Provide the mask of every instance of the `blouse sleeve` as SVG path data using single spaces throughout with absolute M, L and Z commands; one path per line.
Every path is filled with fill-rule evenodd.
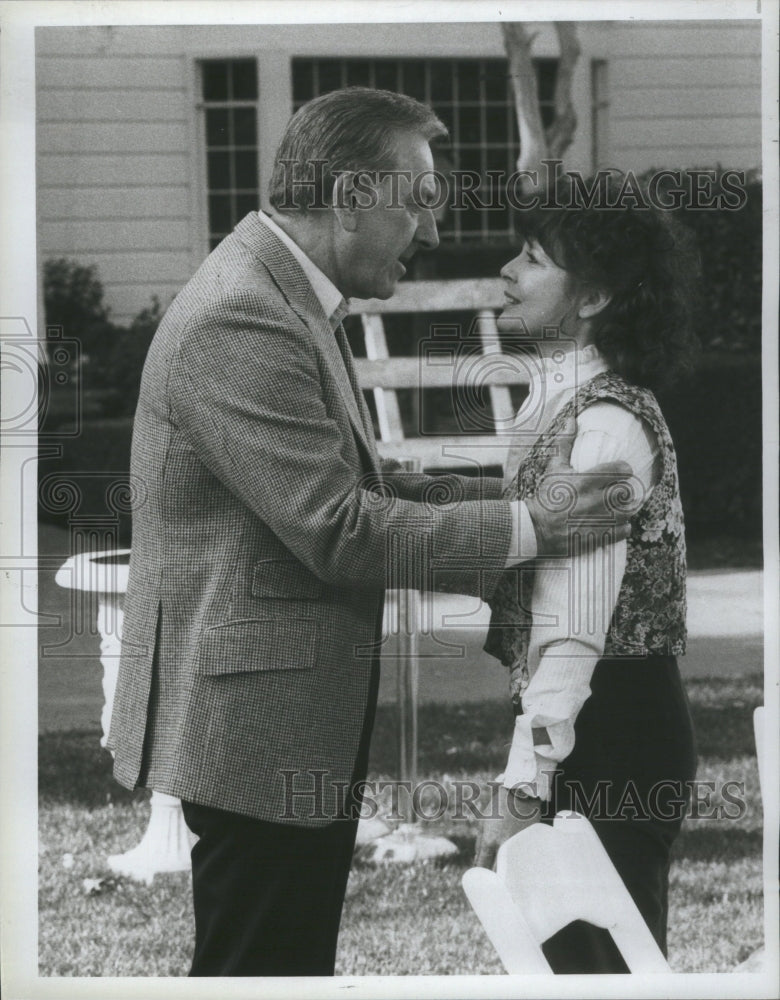
M 626 542 L 598 547 L 584 539 L 580 554 L 565 560 L 538 560 L 532 599 L 532 620 L 528 665 L 531 680 L 522 697 L 522 714 L 517 717 L 503 784 L 509 788 L 519 786 L 542 799 L 549 800 L 551 779 L 558 763 L 568 757 L 574 746 L 574 722 L 590 691 L 590 678 L 603 649 L 625 570 Z M 586 408 L 580 416 L 570 463 L 578 473 L 602 462 L 622 460 L 630 464 L 642 490 L 649 491 L 658 481 L 657 461 L 659 450 L 654 434 L 644 422 L 617 404 L 602 402 Z

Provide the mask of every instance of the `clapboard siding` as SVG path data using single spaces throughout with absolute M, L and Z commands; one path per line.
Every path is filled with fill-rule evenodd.
M 760 54 L 760 20 L 752 21 L 704 21 L 612 22 L 611 46 L 624 57 L 651 59 L 657 55 L 690 58 L 692 54 L 707 57 Z
M 153 56 L 166 56 L 180 57 L 184 49 L 187 32 L 193 29 L 181 26 L 105 26 L 54 27 L 40 27 L 36 29 L 36 55 L 41 56 L 60 56 L 67 55 L 109 58 L 113 59 L 118 56 L 144 57 Z
M 152 57 L 141 54 L 131 58 L 118 58 L 92 55 L 89 59 L 89 71 L 85 73 L 82 54 L 72 54 L 68 56 L 54 55 L 40 60 L 36 68 L 36 83 L 39 88 L 61 90 L 66 88 L 73 90 L 118 89 L 132 90 L 165 89 L 182 89 L 185 85 L 185 61 L 182 56 Z
M 652 167 L 703 167 L 719 165 L 744 169 L 760 166 L 761 106 L 761 45 L 760 22 L 724 22 L 614 23 L 610 37 L 609 80 L 609 162 L 626 169 L 643 170 Z
M 37 65 L 39 225 L 41 257 L 66 256 L 84 264 L 96 264 L 114 319 L 127 323 L 156 293 L 167 302 L 187 279 L 197 261 L 194 232 L 194 111 L 189 87 L 193 61 L 187 56 L 187 28 L 155 26 L 151 28 L 117 27 L 38 29 L 36 36 Z
M 681 100 L 683 96 L 679 88 L 703 88 L 711 89 L 715 87 L 729 89 L 735 86 L 760 87 L 761 73 L 760 60 L 756 53 L 747 56 L 721 55 L 714 60 L 709 58 L 706 53 L 668 58 L 662 55 L 646 60 L 638 56 L 628 57 L 617 47 L 611 47 L 608 56 L 611 77 L 620 84 L 612 93 L 616 98 L 622 91 L 673 89 Z
M 120 240 L 121 245 L 137 247 L 171 248 L 175 250 L 187 245 L 189 237 L 189 223 L 187 219 L 169 219 L 123 220 L 115 222 L 102 220 L 41 222 L 41 240 L 55 252 L 67 253 L 70 247 L 90 247 L 92 251 L 113 251 Z
M 38 167 L 40 184 L 106 185 L 135 186 L 177 182 L 186 177 L 189 169 L 188 156 L 181 154 L 165 152 L 139 155 L 131 152 L 126 155 L 107 154 L 94 152 L 76 154 L 40 153 Z
M 623 147 L 613 159 L 624 170 L 632 170 L 639 173 L 652 169 L 712 169 L 718 167 L 745 170 L 745 163 L 759 163 L 762 155 L 759 141 L 752 147 L 741 144 L 730 146 L 722 141 L 716 145 L 690 145 L 682 152 L 678 146 L 670 147 L 654 144 L 649 146 Z
M 77 188 L 69 186 L 38 187 L 38 212 L 43 226 L 48 221 L 134 219 L 151 218 L 188 218 L 190 211 L 190 196 L 187 186 L 144 186 L 135 188 L 90 186 Z
M 748 86 L 733 87 L 727 84 L 716 87 L 687 87 L 682 97 L 677 88 L 648 87 L 643 90 L 640 98 L 647 117 L 670 119 L 700 117 L 715 119 L 726 117 L 760 116 L 760 91 L 758 87 Z M 623 88 L 614 93 L 611 101 L 610 116 L 614 124 L 635 118 L 637 97 L 634 93 Z
M 161 149 L 188 153 L 189 135 L 188 126 L 182 121 L 164 122 L 89 122 L 81 121 L 77 125 L 73 123 L 51 122 L 42 123 L 38 128 L 37 140 L 40 148 L 47 153 L 79 153 L 89 150 L 101 153 L 113 152 L 118 153 L 131 149 L 138 153 L 158 153 Z
M 39 92 L 38 97 L 40 111 L 39 121 L 43 123 L 67 121 L 78 123 L 88 121 L 116 122 L 121 121 L 142 123 L 150 121 L 165 122 L 182 122 L 188 119 L 186 91 L 182 89 L 165 90 L 156 88 L 142 91 L 118 88 L 106 90 L 52 90 Z
M 138 249 L 132 252 L 123 251 L 95 251 L 78 255 L 79 262 L 86 265 L 97 264 L 102 282 L 108 286 L 115 284 L 134 285 L 142 283 L 143 291 L 138 300 L 139 304 L 131 310 L 133 314 L 146 303 L 150 295 L 156 293 L 163 284 L 182 285 L 191 277 L 192 268 L 188 253 L 169 251 L 155 251 Z M 117 230 L 117 244 L 122 246 L 122 232 L 119 226 Z
M 625 148 L 648 145 L 652 147 L 663 146 L 685 148 L 691 145 L 716 145 L 721 141 L 734 145 L 749 145 L 760 129 L 760 118 L 728 117 L 669 118 L 647 115 L 643 118 L 627 119 L 619 123 L 620 144 Z

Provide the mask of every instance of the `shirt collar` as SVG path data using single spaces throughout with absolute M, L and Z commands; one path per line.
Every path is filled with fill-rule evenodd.
M 546 386 L 547 393 L 554 393 L 566 389 L 578 389 L 596 375 L 608 370 L 609 366 L 603 356 L 595 345 L 591 344 L 582 349 L 566 351 L 561 349 L 544 356 L 531 367 L 531 382 Z
M 313 291 L 330 323 L 331 327 L 335 330 L 341 322 L 348 311 L 348 307 L 342 295 L 330 279 L 317 267 L 300 247 L 272 218 L 262 211 L 258 211 L 259 218 L 285 245 L 297 260 L 312 287 Z

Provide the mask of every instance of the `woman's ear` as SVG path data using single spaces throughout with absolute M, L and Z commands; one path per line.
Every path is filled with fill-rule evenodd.
M 354 232 L 357 227 L 358 201 L 354 181 L 354 173 L 345 171 L 340 173 L 335 180 L 332 194 L 334 211 L 341 226 L 346 232 Z
M 578 317 L 582 319 L 589 319 L 594 317 L 601 313 L 611 300 L 612 296 L 603 289 L 593 288 L 588 291 L 582 296 L 578 310 Z

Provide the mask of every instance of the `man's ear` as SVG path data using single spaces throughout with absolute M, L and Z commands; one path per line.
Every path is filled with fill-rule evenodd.
M 353 232 L 357 229 L 358 201 L 354 183 L 354 174 L 344 170 L 336 178 L 332 192 L 334 212 L 342 228 L 348 232 Z
M 589 319 L 594 317 L 603 311 L 610 302 L 612 297 L 606 290 L 598 288 L 592 288 L 585 293 L 581 298 L 578 310 L 578 317 L 582 319 Z

